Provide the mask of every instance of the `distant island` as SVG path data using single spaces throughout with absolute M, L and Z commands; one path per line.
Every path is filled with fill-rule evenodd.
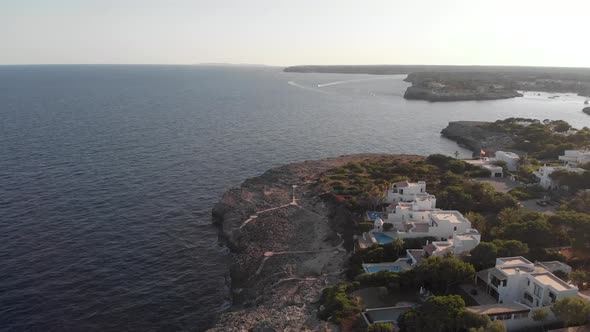
M 412 83 L 405 93 L 404 98 L 409 99 L 434 101 L 488 100 L 513 98 L 523 96 L 517 91 L 538 91 L 562 93 L 576 93 L 582 96 L 590 96 L 590 68 L 525 67 L 483 66 L 460 66 L 374 65 L 364 66 L 296 66 L 284 68 L 284 72 L 313 73 L 333 73 L 356 74 L 389 75 L 408 75 L 405 80 Z

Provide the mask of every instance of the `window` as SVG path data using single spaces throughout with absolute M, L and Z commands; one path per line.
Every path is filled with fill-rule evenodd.
M 529 314 L 528 312 L 522 312 L 520 313 L 515 313 L 514 315 L 514 319 L 527 318 Z
M 536 284 L 534 284 L 534 295 L 538 297 L 539 298 L 543 297 L 542 296 L 542 288 Z
M 455 225 L 454 230 L 455 231 L 457 231 L 457 227 Z
M 551 299 L 551 303 L 555 303 L 556 301 L 556 294 L 555 294 L 551 292 L 549 292 L 549 298 Z
M 527 279 L 527 286 L 530 286 L 530 279 Z
M 525 292 L 524 295 L 524 299 L 528 301 L 528 302 L 532 304 L 533 303 L 533 299 L 532 295 L 527 292 Z

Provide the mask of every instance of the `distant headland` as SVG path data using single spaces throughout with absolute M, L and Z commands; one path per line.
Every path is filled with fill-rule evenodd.
M 590 68 L 540 67 L 477 66 L 447 66 L 425 65 L 370 65 L 348 66 L 305 66 L 285 67 L 284 72 L 313 73 L 334 73 L 384 75 L 408 75 L 405 80 L 413 84 L 405 91 L 404 98 L 409 99 L 436 101 L 482 100 L 505 99 L 523 96 L 519 91 L 539 91 L 559 93 L 575 93 L 582 96 L 590 96 Z

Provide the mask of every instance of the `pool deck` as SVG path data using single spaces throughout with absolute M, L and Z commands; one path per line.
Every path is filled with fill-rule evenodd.
M 363 269 L 368 273 L 375 273 L 382 270 L 385 270 L 394 272 L 398 272 L 407 270 L 411 269 L 411 265 L 407 263 L 407 259 L 401 258 L 394 262 L 372 263 L 362 264 Z M 378 271 L 370 271 L 376 268 Z

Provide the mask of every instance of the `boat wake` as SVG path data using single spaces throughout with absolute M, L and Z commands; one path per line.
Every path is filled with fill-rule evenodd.
M 319 89 L 302 85 L 299 84 L 294 81 L 289 81 L 288 84 L 302 89 L 316 92 L 324 94 L 328 94 L 330 93 Z
M 398 79 L 398 77 L 387 76 L 385 77 L 376 77 L 360 79 L 346 80 L 331 82 L 322 84 L 318 84 L 317 87 L 324 87 L 334 85 L 344 84 L 357 82 L 366 81 L 382 80 L 393 79 Z

